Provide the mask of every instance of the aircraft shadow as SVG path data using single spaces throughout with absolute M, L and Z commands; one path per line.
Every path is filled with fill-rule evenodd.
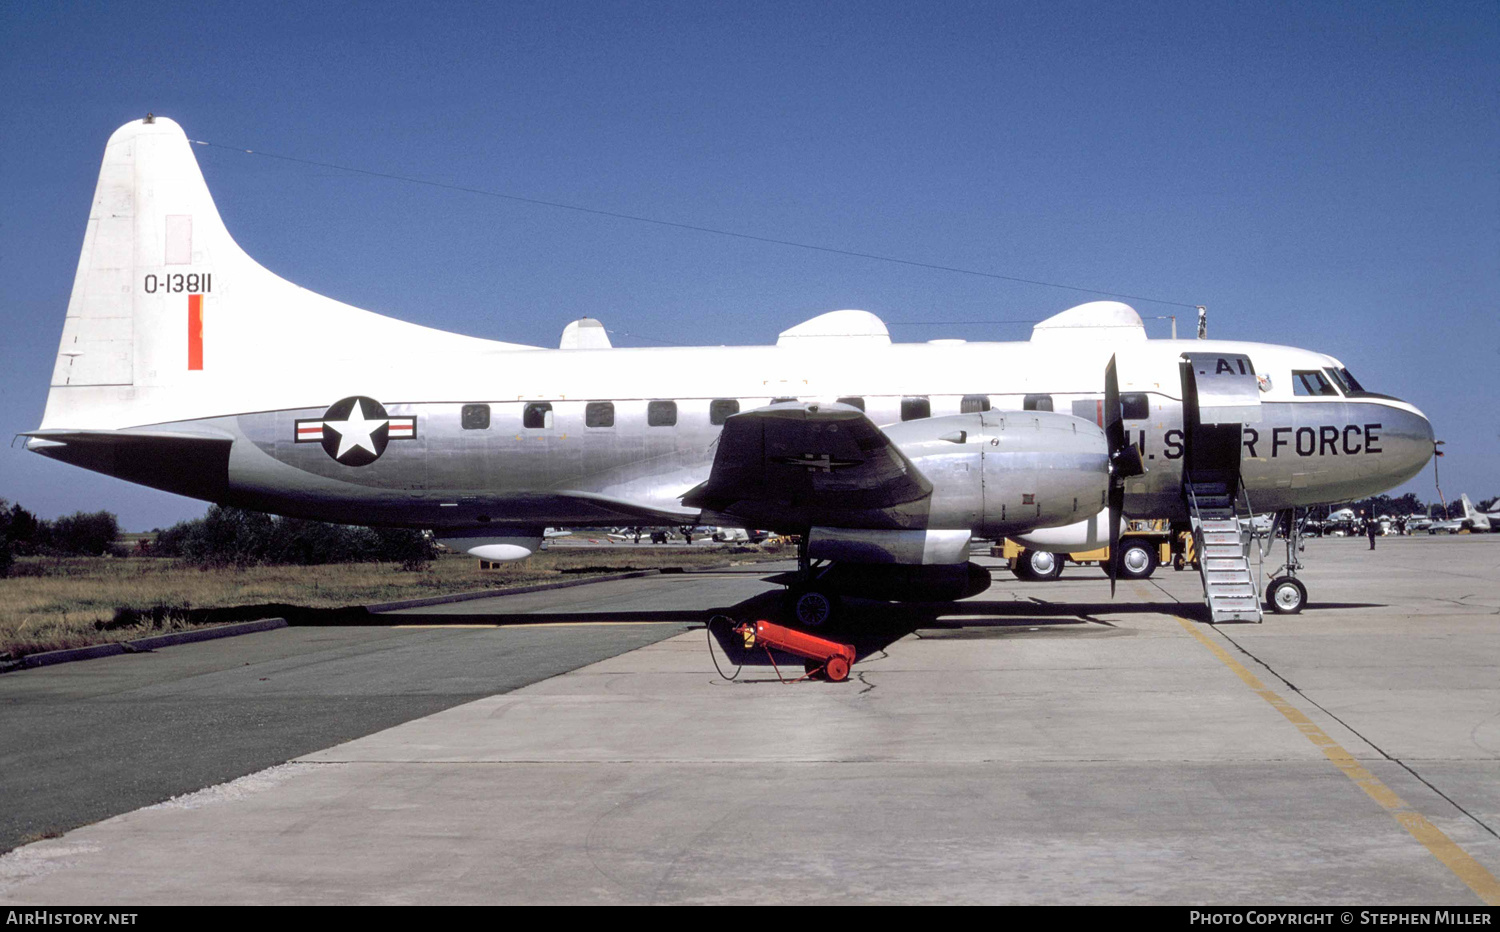
M 1091 615 L 1128 610 L 1125 605 L 1071 605 L 1010 601 L 977 601 L 892 604 L 845 598 L 842 621 L 813 633 L 854 647 L 857 661 L 884 651 L 891 643 L 921 631 L 921 636 L 950 639 L 984 638 L 1040 631 L 1059 632 L 1072 629 L 1107 632 L 1114 626 Z M 746 650 L 741 637 L 733 633 L 734 626 L 742 621 L 767 620 L 787 625 L 782 593 L 767 592 L 711 613 L 712 622 L 709 632 L 717 648 L 731 665 L 771 667 L 763 646 Z M 800 675 L 802 658 L 773 650 L 774 662 L 785 673 Z M 1160 611 L 1164 606 L 1129 606 L 1133 611 Z M 727 617 L 732 623 L 714 617 Z

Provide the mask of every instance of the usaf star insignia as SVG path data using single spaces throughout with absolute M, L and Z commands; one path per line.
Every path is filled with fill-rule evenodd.
M 366 396 L 352 396 L 338 401 L 329 407 L 321 419 L 297 419 L 295 423 L 295 442 L 300 443 L 319 442 L 329 456 L 342 465 L 357 467 L 370 464 L 382 455 L 389 441 L 416 438 L 416 418 L 412 416 L 391 416 L 379 402 Z

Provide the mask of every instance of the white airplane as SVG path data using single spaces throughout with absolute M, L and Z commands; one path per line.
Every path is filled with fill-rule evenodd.
M 1461 500 L 1463 511 L 1462 524 L 1470 530 L 1476 532 L 1491 532 L 1497 526 L 1495 522 L 1500 522 L 1500 509 L 1489 511 L 1482 511 L 1474 506 L 1466 494 L 1461 494 Z
M 1434 522 L 1430 515 L 1422 514 L 1411 514 L 1406 517 L 1406 532 L 1410 534 L 1427 529 Z
M 449 546 L 492 560 L 522 558 L 539 548 L 546 527 L 711 525 L 769 529 L 801 536 L 797 617 L 810 620 L 833 605 L 830 589 L 880 598 L 953 599 L 988 587 L 989 573 L 968 563 L 970 537 L 1013 537 L 1038 550 L 1077 551 L 1117 536 L 1124 515 L 1188 521 L 1190 484 L 1269 512 L 1370 496 L 1416 476 L 1434 451 L 1431 426 L 1411 403 L 1366 391 L 1334 357 L 1286 346 L 1229 341 L 1148 340 L 1138 313 L 1115 301 L 1085 303 L 1036 325 L 1028 342 L 894 344 L 877 316 L 857 310 L 833 311 L 786 330 L 772 346 L 611 348 L 601 327 L 579 323 L 555 350 L 467 337 L 401 322 L 312 293 L 273 275 L 241 250 L 224 227 L 183 131 L 171 120 L 148 117 L 119 128 L 106 147 L 41 427 L 28 433 L 28 448 L 53 459 L 211 502 L 321 520 L 430 529 Z

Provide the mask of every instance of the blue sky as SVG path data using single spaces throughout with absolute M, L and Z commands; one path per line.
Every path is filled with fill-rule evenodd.
M 0 158 L 0 306 L 7 350 L 0 374 L 0 428 L 6 436 L 38 425 L 105 139 L 116 126 L 151 111 L 177 119 L 193 139 L 591 208 L 1209 307 L 1212 336 L 1301 345 L 1338 355 L 1368 386 L 1418 403 L 1447 442 L 1443 492 L 1500 495 L 1500 8 L 1494 3 L 553 3 L 21 4 L 0 5 L 0 84 L 8 104 Z M 617 342 L 770 343 L 778 331 L 828 309 L 864 307 L 892 322 L 895 338 L 1026 339 L 1028 325 L 919 326 L 929 321 L 1040 320 L 1088 295 L 611 219 L 200 147 L 199 160 L 231 233 L 262 264 L 297 283 L 371 310 L 474 335 L 553 346 L 564 323 L 583 314 L 603 318 Z M 0 454 L 0 495 L 47 516 L 105 507 L 139 530 L 201 514 L 203 505 L 46 461 L 17 447 Z M 1404 488 L 1435 499 L 1430 469 Z M 1183 311 L 1140 300 L 1143 316 Z

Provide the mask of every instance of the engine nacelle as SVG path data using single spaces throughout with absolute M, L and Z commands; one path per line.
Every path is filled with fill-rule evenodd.
M 1058 553 L 1068 553 L 1091 550 L 1107 546 L 1110 538 L 1107 512 L 1101 512 L 1081 521 L 1059 527 L 1039 528 L 1023 534 L 1011 535 L 1012 539 L 1030 549 Z M 1123 516 L 1120 520 L 1121 532 L 1125 529 L 1126 523 Z
M 1103 430 L 1092 422 L 1067 415 L 1036 411 L 993 411 L 913 420 L 884 428 L 884 432 L 934 485 L 926 527 L 964 529 L 986 538 L 1013 536 L 1038 528 L 1073 524 L 1091 517 L 1106 507 L 1109 476 L 1107 443 Z

